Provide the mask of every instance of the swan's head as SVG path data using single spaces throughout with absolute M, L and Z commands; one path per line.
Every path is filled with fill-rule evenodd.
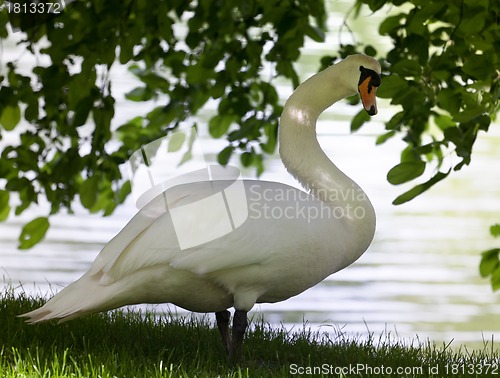
M 344 60 L 349 68 L 350 72 L 348 77 L 357 78 L 357 82 L 351 84 L 357 87 L 357 92 L 359 92 L 364 107 L 370 116 L 377 114 L 376 98 L 375 94 L 377 89 L 381 83 L 381 67 L 377 60 L 371 57 L 361 54 L 347 56 Z

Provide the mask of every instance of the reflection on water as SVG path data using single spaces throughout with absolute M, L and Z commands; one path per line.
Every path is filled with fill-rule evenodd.
M 355 264 L 302 294 L 282 303 L 256 305 L 254 314 L 263 314 L 265 321 L 284 324 L 288 327 L 302 326 L 304 319 L 311 326 L 325 331 L 340 330 L 349 334 L 365 336 L 372 332 L 377 335 L 385 331 L 407 338 L 431 339 L 438 342 L 455 340 L 454 345 L 482 346 L 482 339 L 499 338 L 500 328 L 497 319 L 500 309 L 498 295 L 491 292 L 486 280 L 480 279 L 478 274 L 479 252 L 499 245 L 489 236 L 488 229 L 491 224 L 500 221 L 500 166 L 497 161 L 500 144 L 500 126 L 492 125 L 489 135 L 481 135 L 475 147 L 472 164 L 410 203 L 397 207 L 390 205 L 395 196 L 408 189 L 390 186 L 385 179 L 387 171 L 398 162 L 402 144 L 392 141 L 380 147 L 374 147 L 375 135 L 383 130 L 382 121 L 388 119 L 393 110 L 382 102 L 377 119 L 355 135 L 349 135 L 349 118 L 359 110 L 338 104 L 323 116 L 319 126 L 320 142 L 332 160 L 365 190 L 377 211 L 378 223 L 374 242 L 369 249 Z M 15 286 L 21 283 L 26 291 L 46 294 L 59 289 L 80 276 L 88 267 L 104 244 L 112 238 L 136 212 L 134 204 L 130 200 L 107 219 L 88 214 L 76 206 L 76 214 L 51 216 L 51 228 L 44 242 L 27 252 L 18 252 L 16 239 L 23 224 L 38 215 L 46 214 L 43 206 L 0 224 L 0 275 Z M 262 179 L 282 182 L 297 186 L 276 158 L 267 160 L 268 169 Z M 132 106 L 118 101 L 116 125 L 144 111 L 141 105 Z M 122 93 L 130 89 L 133 82 L 119 69 L 113 73 L 121 79 L 114 89 Z M 219 140 L 208 143 L 208 152 L 222 149 Z M 173 305 L 154 308 L 175 310 Z

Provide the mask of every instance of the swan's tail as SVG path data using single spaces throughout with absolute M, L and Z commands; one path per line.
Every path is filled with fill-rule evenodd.
M 98 284 L 98 280 L 93 279 L 85 274 L 83 277 L 69 285 L 53 297 L 44 305 L 37 309 L 18 316 L 28 318 L 26 321 L 31 324 L 43 322 L 56 319 L 62 322 L 88 314 L 108 310 L 114 308 L 119 307 L 119 304 L 115 304 L 117 298 L 113 296 L 108 288 Z

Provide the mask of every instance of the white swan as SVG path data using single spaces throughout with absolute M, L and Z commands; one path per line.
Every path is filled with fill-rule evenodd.
M 280 183 L 251 180 L 243 180 L 248 202 L 248 219 L 232 232 L 207 243 L 182 250 L 178 244 L 170 212 L 164 210 L 164 198 L 160 195 L 143 208 L 102 250 L 88 272 L 50 299 L 43 307 L 23 315 L 31 324 L 52 319 L 68 320 L 86 314 L 138 303 L 172 303 L 194 312 L 215 312 L 224 347 L 231 357 L 240 353 L 247 322 L 247 312 L 257 303 L 282 301 L 298 294 L 318 283 L 331 274 L 351 264 L 367 249 L 374 235 L 375 215 L 372 205 L 362 190 L 333 164 L 320 148 L 315 132 L 317 116 L 336 101 L 359 92 L 365 108 L 370 115 L 376 114 L 375 93 L 380 83 L 380 66 L 376 60 L 364 55 L 352 55 L 312 77 L 300 85 L 285 104 L 280 123 L 280 155 L 288 171 L 309 190 L 310 194 Z M 168 189 L 168 197 L 179 205 L 217 193 L 228 185 L 223 180 L 187 184 Z M 235 308 L 231 338 L 228 325 L 230 306 Z

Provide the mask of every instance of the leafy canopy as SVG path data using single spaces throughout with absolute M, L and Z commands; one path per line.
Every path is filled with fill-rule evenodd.
M 273 80 L 277 77 L 286 78 L 296 87 L 299 80 L 293 64 L 298 58 L 306 37 L 320 42 L 324 40 L 326 13 L 323 0 L 256 0 L 244 1 L 200 0 L 196 1 L 166 0 L 152 3 L 145 0 L 91 0 L 70 2 L 61 14 L 35 18 L 31 15 L 9 14 L 4 6 L 0 13 L 0 38 L 8 38 L 7 25 L 25 34 L 22 44 L 30 54 L 50 60 L 50 65 L 37 64 L 27 76 L 19 72 L 17 61 L 9 61 L 0 79 L 0 138 L 14 130 L 20 137 L 18 142 L 11 143 L 1 152 L 0 179 L 7 184 L 0 194 L 0 219 L 6 219 L 13 203 L 10 193 L 16 192 L 21 202 L 15 206 L 15 214 L 19 215 L 42 196 L 50 202 L 52 214 L 70 207 L 76 198 L 91 212 L 111 213 L 130 193 L 130 184 L 123 181 L 119 168 L 135 150 L 177 128 L 181 121 L 189 121 L 212 100 L 217 101 L 217 112 L 208 121 L 208 130 L 214 138 L 226 137 L 227 145 L 218 155 L 220 164 L 226 164 L 233 153 L 238 152 L 243 165 L 255 167 L 259 175 L 264 169 L 263 155 L 274 151 L 276 146 L 278 118 L 282 110 Z M 365 6 L 374 12 L 392 10 L 379 27 L 379 35 L 390 37 L 393 47 L 385 56 L 379 56 L 385 74 L 378 95 L 389 100 L 399 109 L 386 125 L 386 132 L 376 140 L 380 144 L 393 137 L 402 137 L 408 146 L 401 152 L 401 162 L 388 172 L 387 180 L 396 186 L 419 178 L 423 181 L 394 200 L 395 205 L 407 202 L 471 161 L 473 147 L 479 131 L 486 132 L 498 112 L 500 104 L 500 1 L 492 0 L 357 0 L 354 5 L 355 15 Z M 127 65 L 142 84 L 126 94 L 129 101 L 157 100 L 151 111 L 128 121 L 115 130 L 111 129 L 115 102 L 108 77 L 109 68 L 117 64 Z M 41 217 L 26 225 L 20 238 L 20 248 L 28 248 L 43 238 L 48 225 L 47 217 Z M 375 47 L 362 45 L 340 45 L 336 57 L 361 51 L 377 57 Z M 351 127 L 354 132 L 369 119 L 361 112 L 352 119 Z M 324 57 L 322 67 L 331 64 L 335 57 Z M 274 75 L 267 77 L 262 73 L 273 67 Z
M 220 164 L 226 164 L 234 151 L 240 151 L 243 165 L 256 167 L 258 174 L 264 170 L 262 153 L 272 153 L 276 146 L 278 119 L 282 109 L 271 77 L 262 77 L 260 73 L 265 65 L 273 65 L 277 76 L 287 78 L 297 87 L 299 79 L 292 63 L 298 59 L 306 36 L 318 41 L 323 40 L 326 15 L 323 2 L 315 0 L 301 1 L 258 0 L 245 2 L 214 0 L 201 0 L 194 2 L 179 0 L 158 1 L 153 4 L 145 0 L 95 0 L 70 2 L 63 13 L 34 20 L 33 15 L 8 13 L 4 6 L 0 14 L 0 38 L 8 38 L 7 25 L 25 33 L 25 38 L 20 42 L 33 56 L 48 58 L 51 65 L 35 65 L 29 75 L 20 74 L 17 61 L 7 62 L 6 70 L 0 78 L 0 137 L 13 130 L 20 135 L 20 140 L 7 146 L 1 153 L 0 177 L 7 184 L 0 192 L 0 219 L 6 219 L 10 210 L 10 192 L 17 192 L 21 202 L 14 208 L 17 216 L 44 196 L 51 204 L 51 215 L 65 208 L 71 210 L 72 202 L 78 198 L 85 208 L 108 216 L 130 193 L 130 183 L 123 184 L 119 167 L 140 147 L 165 135 L 196 114 L 211 100 L 218 100 L 218 112 L 207 122 L 212 137 L 226 136 L 229 145 L 217 156 Z M 125 96 L 131 101 L 159 100 L 152 110 L 123 124 L 113 133 L 111 127 L 115 102 L 107 74 L 114 64 L 128 64 L 132 73 L 143 83 Z M 20 248 L 28 248 L 43 237 L 46 227 L 34 227 L 29 223 L 20 238 Z M 111 148 L 110 140 L 115 136 L 118 140 L 118 148 Z M 23 117 L 29 125 L 16 128 Z M 83 125 L 93 127 L 90 132 Z
M 387 178 L 390 183 L 397 185 L 414 179 L 423 175 L 426 167 L 430 165 L 431 177 L 396 198 L 394 204 L 404 203 L 419 195 L 455 171 L 470 163 L 474 144 L 479 132 L 486 132 L 498 113 L 500 106 L 500 2 L 493 0 L 415 0 L 411 1 L 357 0 L 357 8 L 366 3 L 374 13 L 386 5 L 402 6 L 401 10 L 395 7 L 394 12 L 380 24 L 379 33 L 390 37 L 394 45 L 385 58 L 384 71 L 389 72 L 377 94 L 381 97 L 391 99 L 391 104 L 399 106 L 400 110 L 386 124 L 386 133 L 377 139 L 377 144 L 402 133 L 407 146 L 401 153 L 401 162 L 388 172 Z M 496 290 L 500 289 L 500 248 L 483 252 L 480 267 L 480 274 L 484 277 L 490 277 L 492 288 Z M 490 230 L 493 236 L 499 236 L 499 225 L 493 225 Z
M 434 173 L 430 179 L 396 198 L 394 204 L 400 204 L 410 200 L 447 176 L 452 169 L 456 171 L 470 163 L 474 143 L 479 132 L 487 130 L 500 108 L 500 2 L 485 0 L 424 0 L 402 1 L 358 0 L 357 5 L 367 4 L 373 12 L 387 4 L 406 5 L 403 11 L 394 10 L 395 14 L 388 17 L 380 24 L 379 33 L 390 37 L 394 45 L 385 58 L 385 71 L 390 73 L 377 93 L 379 97 L 391 99 L 391 103 L 400 109 L 386 125 L 387 132 L 376 140 L 381 143 L 402 132 L 407 148 L 401 153 L 401 164 L 388 171 L 388 181 L 395 185 L 412 180 L 422 175 L 427 162 L 433 162 Z M 444 157 L 451 153 L 459 159 L 453 159 Z

